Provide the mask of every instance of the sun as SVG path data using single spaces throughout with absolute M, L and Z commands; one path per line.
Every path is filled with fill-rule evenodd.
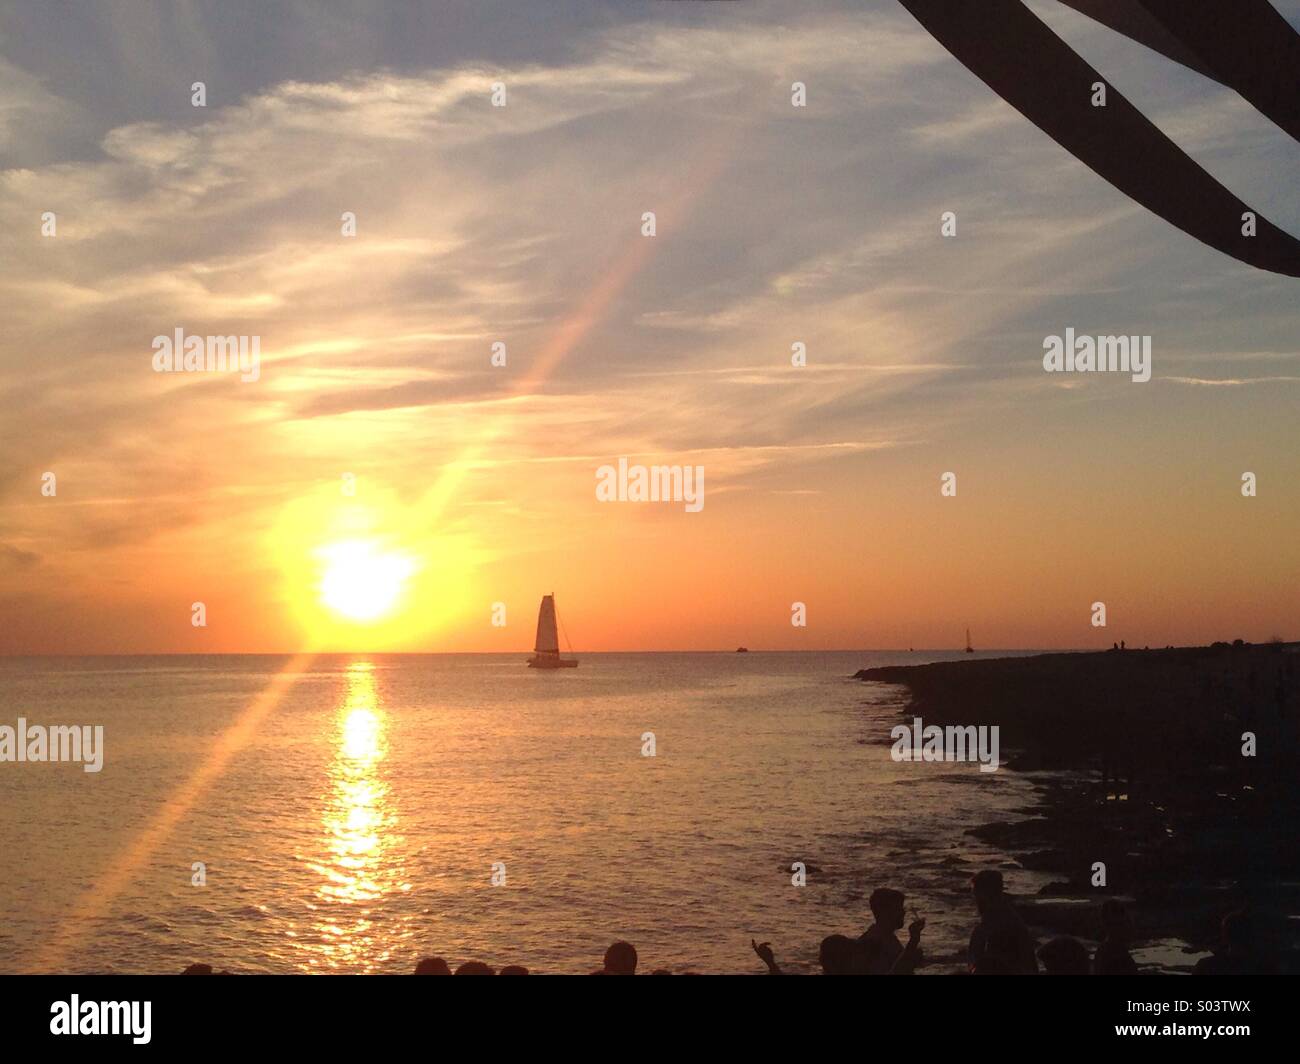
M 363 541 L 347 541 L 322 548 L 319 553 L 326 563 L 320 583 L 320 597 L 323 604 L 337 614 L 352 621 L 365 623 L 379 620 L 392 612 L 401 599 L 405 584 L 415 567 L 410 560 L 400 555 L 385 551 L 376 544 Z

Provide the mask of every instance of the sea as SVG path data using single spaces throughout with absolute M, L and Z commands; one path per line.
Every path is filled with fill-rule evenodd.
M 976 765 L 894 762 L 888 731 L 905 717 L 905 689 L 851 679 L 859 668 L 960 658 L 957 652 L 583 654 L 577 669 L 529 670 L 522 654 L 0 658 L 0 725 L 102 725 L 102 771 L 67 763 L 0 763 L 0 972 L 174 973 L 197 961 L 237 973 L 405 973 L 425 956 L 523 965 L 537 973 L 590 973 L 615 939 L 635 944 L 642 971 L 760 973 L 751 942 L 770 942 L 783 969 L 814 972 L 823 936 L 861 933 L 870 922 L 867 897 L 882 885 L 905 891 L 909 912 L 927 919 L 923 942 L 932 971 L 958 968 L 975 918 L 968 878 L 980 868 L 1002 868 L 1011 891 L 1033 895 L 1047 880 L 966 833 L 974 826 L 1033 814 L 1037 791 L 1032 780 L 1007 769 L 982 774 Z

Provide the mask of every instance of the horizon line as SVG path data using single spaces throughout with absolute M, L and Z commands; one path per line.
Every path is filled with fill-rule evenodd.
M 278 657 L 293 656 L 303 651 L 132 651 L 128 652 L 90 652 L 0 653 L 0 658 L 76 658 L 97 657 L 126 658 L 149 657 L 215 657 L 250 656 Z M 911 648 L 889 647 L 837 647 L 833 648 L 748 648 L 742 653 L 775 654 L 822 653 L 966 653 L 963 647 L 933 647 Z M 498 651 L 334 650 L 310 652 L 319 657 L 362 656 L 510 656 L 531 654 L 530 650 Z M 660 649 L 643 650 L 568 651 L 576 655 L 599 656 L 621 654 L 741 654 L 740 649 Z M 973 652 L 977 654 L 1035 651 L 1041 653 L 1111 653 L 1114 648 L 1044 647 L 992 647 Z M 1150 647 L 1126 647 L 1125 651 L 1145 651 L 1208 649 L 1217 644 L 1233 645 L 1232 641 L 1218 640 L 1213 643 L 1173 645 Z M 1267 646 L 1300 647 L 1300 641 L 1288 640 L 1262 642 L 1242 641 L 1246 647 Z

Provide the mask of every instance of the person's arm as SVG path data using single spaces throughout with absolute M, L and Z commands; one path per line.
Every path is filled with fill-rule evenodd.
M 968 968 L 970 972 L 975 972 L 982 957 L 985 945 L 982 920 L 973 930 L 970 939 L 968 949 Z
M 916 967 L 920 966 L 923 962 L 920 942 L 921 934 L 926 924 L 925 920 L 921 918 L 909 925 L 909 938 L 908 942 L 891 967 L 889 974 L 912 974 Z
M 768 969 L 768 975 L 782 975 L 783 973 L 777 964 L 770 943 L 766 942 L 760 944 L 751 938 L 751 945 L 755 952 L 764 962 Z

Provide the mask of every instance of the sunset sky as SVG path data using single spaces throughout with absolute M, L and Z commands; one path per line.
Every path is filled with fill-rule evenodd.
M 226 4 L 23 5 L 0 19 L 0 654 L 356 650 L 521 651 L 531 647 L 539 597 L 553 591 L 575 650 L 957 647 L 969 625 L 977 647 L 1086 647 L 1300 636 L 1300 289 L 1295 281 L 1242 266 L 1148 214 L 1068 155 L 958 64 L 895 2 L 863 4 L 450 4 L 418 17 L 368 7 Z M 1221 182 L 1283 228 L 1300 235 L 1300 147 L 1235 94 L 1048 0 L 1030 6 Z M 1152 335 L 1153 379 L 1043 373 L 1043 338 L 1065 331 Z M 154 373 L 152 339 L 175 331 L 261 336 L 261 377 Z M 705 467 L 705 506 L 597 502 L 596 469 L 619 460 Z M 331 608 L 323 580 L 360 553 L 354 582 L 398 570 L 399 596 L 369 620 Z M 958 236 L 940 237 L 940 214 L 957 213 Z M 1242 472 L 1258 474 L 1258 498 L 1240 495 Z M 791 82 L 807 84 L 807 108 L 791 107 Z M 940 497 L 943 472 L 957 472 L 957 497 Z M 1096 600 L 1107 603 L 1108 628 L 1088 623 Z M 808 627 L 790 626 L 794 601 L 807 603 Z M 790 365 L 792 343 L 807 344 L 808 366 Z M 207 107 L 190 106 L 194 81 L 206 83 Z M 356 212 L 357 236 L 339 234 L 344 211 Z M 507 366 L 489 364 L 495 341 L 507 344 Z M 191 625 L 191 603 L 205 603 L 207 627 Z M 507 106 L 491 106 L 492 83 L 507 85 Z M 1274 4 L 1296 26 L 1300 0 Z M 656 236 L 641 235 L 644 211 L 657 214 Z

